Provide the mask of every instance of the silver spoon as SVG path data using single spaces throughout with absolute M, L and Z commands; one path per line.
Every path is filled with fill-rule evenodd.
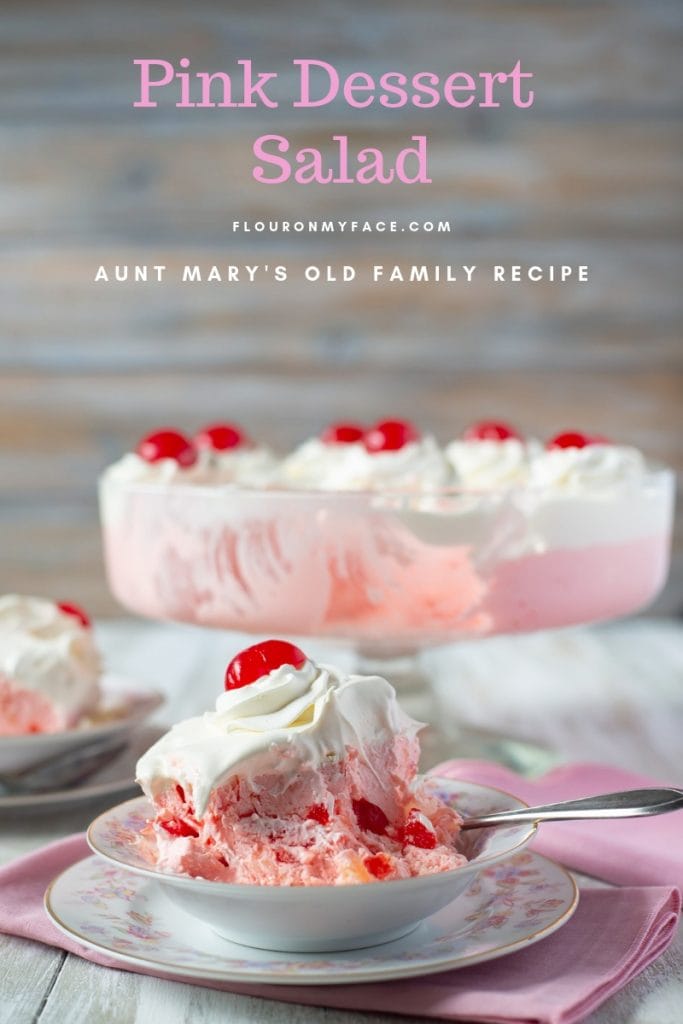
M 654 815 L 683 809 L 683 790 L 672 788 L 650 788 L 637 790 L 631 790 L 566 801 L 534 807 L 506 810 L 465 819 L 461 827 L 466 830 L 528 822 L 554 821 L 584 819 L 636 817 Z

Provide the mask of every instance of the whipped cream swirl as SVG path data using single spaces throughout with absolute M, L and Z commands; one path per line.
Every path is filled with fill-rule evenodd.
M 102 483 L 160 483 L 164 484 L 203 483 L 212 483 L 211 460 L 208 452 L 198 452 L 197 460 L 192 466 L 184 467 L 172 458 L 163 458 L 151 463 L 134 452 L 126 453 L 123 457 L 106 469 L 102 477 Z
M 379 490 L 390 487 L 419 491 L 428 491 L 452 485 L 456 482 L 456 473 L 433 436 L 426 436 L 418 441 L 409 443 L 399 449 L 369 453 L 362 442 L 343 444 L 327 444 L 317 439 L 307 441 L 284 460 L 280 467 L 279 480 L 289 486 L 327 490 Z
M 414 737 L 421 725 L 402 712 L 390 683 L 378 676 L 344 675 L 332 667 L 307 661 L 300 670 L 284 665 L 247 686 L 225 692 L 217 698 L 215 710 L 177 724 L 142 756 L 137 765 L 137 781 L 150 797 L 159 794 L 169 783 L 180 782 L 192 795 L 197 815 L 204 814 L 213 789 L 235 774 L 249 778 L 272 769 L 280 775 L 294 774 L 304 765 L 319 765 L 343 758 L 348 746 L 353 748 L 362 756 L 369 744 L 383 742 L 400 733 Z
M 277 460 L 268 447 L 257 445 L 245 445 L 234 449 L 210 452 L 208 470 L 211 483 L 220 484 L 238 483 L 250 486 L 265 486 L 269 484 L 277 466 Z
M 635 448 L 608 444 L 593 444 L 580 448 L 557 448 L 542 452 L 531 463 L 530 482 L 532 486 L 568 492 L 605 489 L 631 481 L 639 481 L 646 472 L 646 463 L 642 453 Z
M 0 597 L 0 675 L 23 688 L 40 692 L 51 701 L 66 726 L 74 724 L 81 715 L 94 707 L 99 698 L 100 658 L 90 629 L 83 626 L 76 617 L 61 611 L 53 602 L 39 598 L 10 594 Z
M 193 484 L 198 485 L 221 485 L 235 483 L 254 485 L 267 485 L 278 463 L 271 451 L 263 446 L 245 446 L 224 451 L 198 450 L 196 463 L 186 468 L 172 458 L 165 458 L 150 463 L 134 452 L 128 453 L 105 470 L 101 479 L 103 485 L 112 484 L 143 483 L 173 485 Z
M 446 447 L 446 455 L 453 465 L 462 484 L 466 487 L 485 490 L 526 483 L 529 475 L 531 460 L 542 450 L 538 441 L 525 442 L 514 438 L 501 440 L 455 440 Z

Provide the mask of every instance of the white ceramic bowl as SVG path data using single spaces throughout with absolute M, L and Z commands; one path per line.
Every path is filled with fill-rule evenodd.
M 91 824 L 87 836 L 90 847 L 100 856 L 135 873 L 155 879 L 169 900 L 222 936 L 246 946 L 292 952 L 324 952 L 371 946 L 402 937 L 417 927 L 420 922 L 455 900 L 467 889 L 480 871 L 486 870 L 525 846 L 535 834 L 536 826 L 527 824 L 462 833 L 463 851 L 471 859 L 467 865 L 456 870 L 402 880 L 335 886 L 287 887 L 228 884 L 184 876 L 166 874 L 154 868 L 140 855 L 137 837 L 153 812 L 148 799 L 141 797 L 107 811 Z M 466 816 L 527 805 L 503 791 L 454 780 L 431 777 L 429 781 L 439 795 Z
M 163 703 L 164 699 L 161 694 L 143 689 L 133 680 L 105 673 L 101 680 L 102 700 L 97 710 L 86 720 L 74 728 L 53 733 L 38 733 L 8 736 L 0 734 L 0 773 L 13 773 L 36 766 L 71 750 L 75 751 L 91 744 L 124 735 L 139 724 Z

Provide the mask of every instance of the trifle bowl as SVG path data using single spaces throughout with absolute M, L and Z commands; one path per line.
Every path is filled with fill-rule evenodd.
M 395 491 L 350 493 L 206 486 L 105 483 L 101 492 L 105 560 L 111 592 L 126 607 L 149 618 L 180 621 L 248 633 L 323 637 L 348 642 L 369 653 L 388 656 L 460 639 L 551 628 L 623 616 L 647 604 L 661 589 L 668 569 L 674 479 L 667 469 L 651 469 L 643 479 L 606 492 L 569 499 L 532 488 L 514 488 L 494 493 L 452 488 L 424 495 Z

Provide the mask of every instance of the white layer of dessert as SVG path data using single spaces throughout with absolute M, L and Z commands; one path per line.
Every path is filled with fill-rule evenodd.
M 197 815 L 203 815 L 213 789 L 234 773 L 248 780 L 269 770 L 289 780 L 303 766 L 320 765 L 342 759 L 348 746 L 362 754 L 369 744 L 382 743 L 401 733 L 412 740 L 421 726 L 406 715 L 397 702 L 394 688 L 382 677 L 347 675 L 332 667 L 307 661 L 299 670 L 286 664 L 244 687 L 226 691 L 217 698 L 216 709 L 178 723 L 143 755 L 136 766 L 136 779 L 148 796 L 155 797 L 171 782 L 179 782 L 192 797 Z

